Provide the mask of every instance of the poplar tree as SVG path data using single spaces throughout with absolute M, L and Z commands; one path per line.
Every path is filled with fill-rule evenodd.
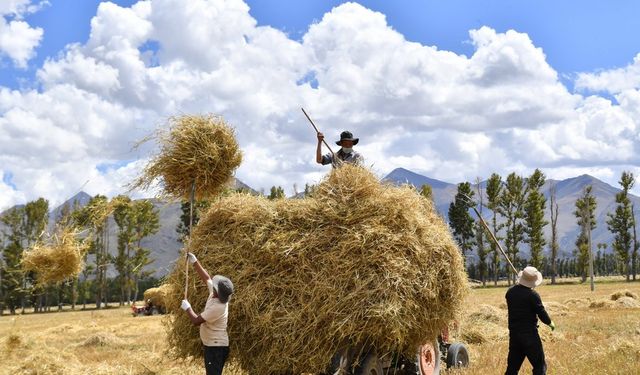
M 515 173 L 508 174 L 508 176 L 499 201 L 498 210 L 501 215 L 505 218 L 505 235 L 506 251 L 512 263 L 519 264 L 519 245 L 525 238 L 525 226 L 523 223 L 526 192 L 525 183 L 523 178 Z M 510 278 L 515 284 L 515 273 Z M 512 272 L 507 269 L 507 273 Z
M 8 308 L 11 314 L 15 314 L 18 307 L 24 307 L 23 273 L 20 266 L 23 250 L 24 250 L 23 243 L 24 234 L 23 233 L 24 207 L 15 207 L 1 215 L 0 220 L 6 227 L 3 232 L 3 242 L 5 245 L 3 249 L 4 270 L 2 279 L 3 299 L 5 308 Z
M 497 216 L 499 212 L 499 205 L 502 188 L 502 178 L 494 172 L 487 181 L 486 191 L 488 204 L 486 205 L 492 212 L 492 230 L 497 239 L 501 240 L 498 232 L 501 227 L 497 223 Z M 494 276 L 494 285 L 497 285 L 500 263 L 500 254 L 497 246 L 492 240 L 490 243 L 491 259 Z
M 266 198 L 271 199 L 280 199 L 285 198 L 285 193 L 283 188 L 279 186 L 278 187 L 274 186 L 272 186 L 270 190 L 270 193 L 268 197 Z
M 95 289 L 95 302 L 98 309 L 102 307 L 106 304 L 107 284 L 107 271 L 108 267 L 111 262 L 111 257 L 108 252 L 109 246 L 109 239 L 108 235 L 109 227 L 108 214 L 107 216 L 109 202 L 106 196 L 102 195 L 97 195 L 90 200 L 86 206 L 74 213 L 74 220 L 78 226 L 86 228 L 90 233 L 92 240 L 89 247 L 89 253 L 95 255 L 94 274 L 95 276 L 93 282 Z
M 475 227 L 475 242 L 479 261 L 478 266 L 478 270 L 483 286 L 486 286 L 487 270 L 486 257 L 487 259 L 487 248 L 485 245 L 485 229 L 481 223 L 480 219 L 477 219 Z M 479 177 L 476 181 L 476 185 L 478 197 L 478 211 L 481 215 L 483 214 L 484 200 L 484 195 L 481 188 L 480 180 Z
M 592 252 L 590 240 L 590 232 L 596 228 L 595 212 L 597 205 L 596 199 L 592 192 L 592 186 L 589 185 L 584 188 L 581 196 L 576 201 L 574 215 L 577 219 L 577 223 L 580 227 L 580 232 L 576 241 L 576 249 L 577 271 L 580 272 L 582 282 L 586 281 L 589 264 L 591 260 Z
M 474 203 L 470 200 L 473 198 L 474 193 L 469 182 L 459 183 L 456 196 L 450 205 L 448 213 L 449 217 L 449 224 L 453 231 L 453 235 L 459 245 L 466 263 L 466 253 L 470 251 L 474 244 L 474 221 L 469 212 Z
M 525 230 L 527 236 L 526 241 L 530 247 L 531 265 L 538 269 L 542 269 L 542 252 L 546 242 L 544 235 L 544 228 L 548 223 L 545 218 L 546 199 L 540 190 L 545 183 L 545 175 L 537 168 L 527 180 L 527 195 L 524 210 L 524 216 L 526 225 Z
M 559 209 L 557 201 L 557 193 L 555 184 L 550 187 L 550 203 L 549 207 L 550 211 L 551 227 L 551 241 L 550 245 L 551 265 L 551 284 L 556 284 L 556 277 L 558 273 L 558 255 L 559 249 L 557 228 L 558 218 Z
M 608 218 L 607 223 L 609 231 L 614 235 L 613 248 L 621 262 L 623 268 L 622 272 L 626 273 L 626 280 L 630 282 L 630 255 L 633 245 L 632 240 L 633 214 L 629 197 L 629 192 L 635 182 L 633 174 L 630 172 L 624 171 L 621 176 L 619 183 L 623 190 L 616 194 L 616 210 L 612 213 L 608 213 Z

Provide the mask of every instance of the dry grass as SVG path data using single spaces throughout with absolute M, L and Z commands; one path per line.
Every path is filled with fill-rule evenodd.
M 322 372 L 342 345 L 357 347 L 374 346 L 381 353 L 397 352 L 414 353 L 421 344 L 433 340 L 441 330 L 461 312 L 463 300 L 468 290 L 461 257 L 447 226 L 430 203 L 410 188 L 384 185 L 368 170 L 348 165 L 333 171 L 316 189 L 312 198 L 297 200 L 274 200 L 238 194 L 221 199 L 200 219 L 188 246 L 207 270 L 231 277 L 238 293 L 231 299 L 229 329 L 230 335 L 238 338 L 231 343 L 232 356 L 246 370 L 256 374 L 295 372 Z M 170 331 L 169 340 L 178 355 L 199 357 L 201 352 L 196 330 L 178 306 L 184 286 L 184 262 L 180 263 L 169 279 L 172 289 L 169 309 L 176 312 L 176 319 L 169 322 Z M 200 283 L 188 291 L 196 312 L 202 309 L 207 297 L 206 287 Z
M 131 318 L 129 307 L 112 309 L 99 312 L 84 311 L 0 317 L 0 374 L 102 374 L 107 375 L 200 374 L 204 372 L 200 363 L 193 364 L 168 359 L 164 352 L 167 348 L 167 337 L 159 316 Z M 617 291 L 625 289 L 640 294 L 640 283 L 614 283 L 610 284 L 596 284 L 596 292 L 590 293 L 588 285 L 541 286 L 538 290 L 546 304 L 555 303 L 566 307 L 568 314 L 564 316 L 551 315 L 558 328 L 552 334 L 544 325 L 541 329 L 550 375 L 637 374 L 640 361 L 640 308 L 627 308 L 589 309 L 586 304 L 565 303 L 572 298 L 581 301 L 604 300 Z M 471 367 L 460 371 L 447 371 L 453 375 L 488 375 L 504 373 L 508 344 L 506 333 L 506 310 L 498 308 L 504 300 L 505 288 L 473 289 L 466 302 L 467 315 L 480 319 L 484 317 L 502 332 L 481 343 L 470 343 Z M 83 342 L 100 333 L 118 337 L 121 341 L 119 346 L 82 346 Z M 525 361 L 521 374 L 531 373 L 531 366 Z M 240 375 L 239 370 L 225 369 L 225 375 Z M 460 336 L 466 331 L 461 322 Z
M 144 301 L 152 300 L 151 301 L 154 306 L 166 307 L 167 303 L 166 302 L 168 297 L 169 289 L 169 285 L 161 285 L 160 287 L 156 287 L 145 290 L 143 296 L 144 296 Z
M 142 175 L 132 184 L 132 188 L 147 188 L 161 182 L 164 195 L 173 198 L 189 200 L 193 182 L 196 188 L 195 193 L 196 199 L 205 199 L 215 196 L 226 188 L 232 177 L 234 171 L 241 164 L 242 155 L 235 137 L 234 130 L 226 123 L 222 117 L 211 115 L 183 115 L 170 118 L 168 124 L 168 129 L 161 129 L 153 136 L 146 140 L 155 140 L 159 145 L 160 149 L 157 154 L 153 156 L 145 168 Z
M 640 374 L 640 307 L 624 306 L 634 300 L 623 291 L 618 303 L 611 301 L 611 295 L 627 289 L 636 295 L 640 290 L 640 283 L 614 283 L 596 284 L 596 290 L 592 293 L 587 285 L 543 285 L 537 289 L 557 327 L 556 331 L 552 332 L 542 323 L 540 329 L 550 374 L 559 375 L 590 374 Z M 486 335 L 485 340 L 478 340 L 469 343 L 471 359 L 471 368 L 448 373 L 459 375 L 501 374 L 506 368 L 506 359 L 508 351 L 508 330 L 506 330 L 506 310 L 502 310 L 505 314 L 498 325 L 492 322 L 471 324 L 471 334 L 479 331 Z M 483 305 L 498 307 L 504 303 L 505 288 L 475 289 L 468 298 L 468 315 L 473 316 L 473 312 Z M 465 328 L 470 328 L 467 320 L 467 327 L 463 325 L 459 336 L 463 340 L 470 334 L 465 332 Z M 531 367 L 526 360 L 520 373 L 531 373 Z
M 25 270 L 36 272 L 38 283 L 43 284 L 57 283 L 78 275 L 82 270 L 84 266 L 84 256 L 88 248 L 88 241 L 79 240 L 77 230 L 71 227 L 65 227 L 52 236 L 49 244 L 36 243 L 34 246 L 23 254 L 22 262 L 22 266 Z

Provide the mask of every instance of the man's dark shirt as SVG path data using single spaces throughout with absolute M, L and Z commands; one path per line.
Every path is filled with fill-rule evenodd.
M 544 307 L 538 293 L 532 289 L 521 285 L 516 285 L 508 289 L 505 297 L 507 302 L 508 312 L 508 324 L 510 332 L 520 332 L 537 330 L 537 316 L 545 324 L 550 324 L 551 320 Z

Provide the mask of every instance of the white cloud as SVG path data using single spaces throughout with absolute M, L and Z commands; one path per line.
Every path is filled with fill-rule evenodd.
M 36 12 L 44 6 L 49 5 L 47 1 L 34 2 L 31 0 L 3 0 L 0 4 L 0 56 L 5 55 L 10 58 L 17 67 L 22 68 L 26 68 L 28 61 L 35 56 L 35 50 L 40 43 L 44 32 L 42 28 L 37 27 L 33 27 L 22 19 L 25 15 Z
M 595 73 L 579 73 L 576 82 L 576 88 L 583 90 L 599 91 L 606 92 L 613 94 L 617 94 L 627 90 L 640 89 L 640 53 L 635 56 L 632 63 L 625 67 L 608 70 Z
M 514 171 L 528 173 L 540 166 L 552 177 L 591 170 L 614 184 L 618 173 L 637 159 L 640 92 L 628 89 L 617 94 L 617 104 L 598 96 L 587 97 L 567 91 L 543 53 L 526 34 L 513 31 L 499 33 L 487 27 L 469 32 L 475 51 L 470 57 L 409 41 L 387 24 L 385 16 L 354 3 L 345 3 L 326 14 L 298 41 L 275 29 L 258 25 L 242 0 L 148 0 L 126 8 L 108 2 L 99 5 L 87 43 L 68 45 L 59 57 L 47 60 L 37 73 L 42 90 L 19 92 L 0 88 L 0 163 L 8 165 L 17 189 L 0 203 L 0 207 L 42 195 L 58 204 L 84 186 L 89 193 L 118 194 L 140 168 L 148 150 L 130 152 L 133 144 L 171 114 L 218 112 L 235 126 L 245 157 L 237 176 L 257 190 L 279 184 L 291 192 L 294 182 L 300 191 L 306 182 L 317 182 L 328 168 L 314 164 L 315 134 L 298 108 L 304 106 L 331 141 L 344 129 L 349 129 L 362 139 L 358 147 L 377 173 L 382 175 L 399 166 L 452 182 Z

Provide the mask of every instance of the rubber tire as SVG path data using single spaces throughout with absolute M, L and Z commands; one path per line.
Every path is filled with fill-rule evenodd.
M 447 354 L 446 362 L 448 368 L 463 368 L 468 367 L 469 363 L 469 356 L 467 348 L 461 343 L 457 342 L 450 345 L 448 349 Z
M 366 357 L 359 366 L 358 365 L 353 375 L 382 375 L 384 374 L 382 366 L 378 357 L 375 352 L 370 352 Z
M 154 307 L 153 309 L 152 307 L 151 314 L 152 315 L 154 316 L 159 314 L 159 313 L 158 309 Z
M 434 354 L 435 364 L 433 369 L 431 372 L 432 375 L 438 375 L 440 372 L 440 359 L 441 355 L 438 342 L 436 340 L 431 344 L 434 349 Z M 422 347 L 420 347 L 419 351 L 416 357 L 416 361 L 417 375 L 423 375 L 424 373 L 421 367 L 422 366 L 421 357 Z

